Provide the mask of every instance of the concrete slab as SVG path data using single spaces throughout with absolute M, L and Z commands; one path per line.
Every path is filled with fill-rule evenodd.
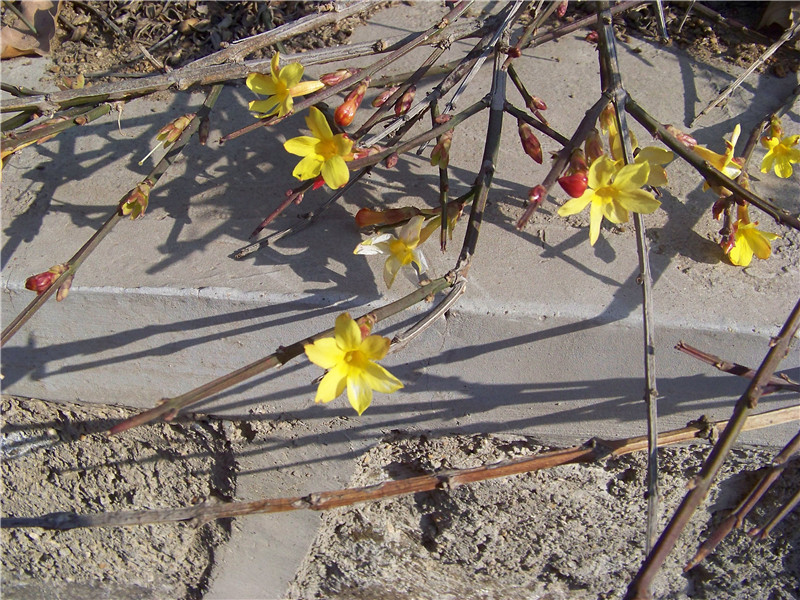
M 239 456 L 238 499 L 288 495 L 344 486 L 352 473 L 352 459 L 390 430 L 541 435 L 551 440 L 636 435 L 645 431 L 637 262 L 632 227 L 605 231 L 594 249 L 588 245 L 588 222 L 580 216 L 566 221 L 554 214 L 563 198 L 545 204 L 524 232 L 514 230 L 528 191 L 547 173 L 519 150 L 515 122 L 509 117 L 483 233 L 465 295 L 449 316 L 384 364 L 406 384 L 402 393 L 376 396 L 373 406 L 359 419 L 345 401 L 314 406 L 312 381 L 320 370 L 301 361 L 245 383 L 195 406 L 194 410 L 270 425 L 269 431 L 254 438 L 251 451 Z M 46 305 L 2 352 L 5 392 L 46 398 L 150 407 L 160 398 L 179 394 L 330 325 L 341 310 L 358 313 L 410 292 L 412 284 L 402 279 L 387 293 L 380 277 L 382 262 L 351 254 L 360 237 L 352 217 L 363 206 L 435 205 L 439 177 L 424 158 L 405 157 L 394 170 L 379 169 L 313 227 L 240 263 L 227 258 L 294 183 L 290 174 L 295 161 L 279 145 L 305 125 L 298 116 L 271 130 L 240 138 L 225 145 L 191 146 L 151 195 L 147 218 L 119 224 L 79 272 L 67 302 Z M 774 256 L 742 270 L 722 262 L 709 212 L 713 197 L 690 168 L 673 163 L 661 211 L 646 218 L 653 251 L 661 428 L 673 428 L 705 413 L 710 419 L 724 419 L 746 383 L 717 373 L 671 349 L 679 339 L 755 367 L 797 298 L 800 235 L 790 231 L 774 244 Z M 200 105 L 204 94 L 196 92 L 135 100 L 126 106 L 119 129 L 114 118 L 21 152 L 3 172 L 2 321 L 8 323 L 32 297 L 23 289 L 25 278 L 71 256 L 150 167 L 136 165 L 163 123 Z M 318 516 L 253 517 L 235 525 L 230 541 L 219 553 L 209 598 L 279 597 L 316 531 Z M 696 63 L 678 50 L 632 41 L 618 48 L 627 89 L 658 119 L 682 127 L 733 78 L 719 67 Z M 547 116 L 555 128 L 569 135 L 600 92 L 596 50 L 578 35 L 526 52 L 517 69 L 550 107 Z M 753 75 L 724 107 L 711 113 L 693 133 L 700 142 L 719 150 L 736 122 L 747 132 L 797 81 Z M 482 114 L 458 129 L 453 143 L 451 189 L 456 195 L 472 182 L 480 160 L 486 119 Z M 434 4 L 387 9 L 354 33 L 353 42 L 421 30 L 431 22 Z M 242 87 L 225 89 L 213 116 L 211 140 L 253 121 L 245 108 L 251 92 Z M 797 172 L 787 181 L 764 175 L 754 186 L 795 214 L 799 209 Z M 748 443 L 781 445 L 797 430 L 794 425 L 746 435 Z M 457 238 L 446 255 L 428 251 L 433 272 L 440 275 L 453 266 L 460 244 Z M 465 107 L 488 92 L 489 72 L 484 68 L 458 106 Z M 276 230 L 325 199 L 319 191 L 277 221 Z M 4 64 L 3 78 L 29 77 L 37 61 Z M 414 322 L 422 307 L 378 327 L 386 336 Z M 797 401 L 786 393 L 764 397 L 763 408 L 785 407 Z M 393 73 L 411 70 L 427 52 L 419 51 L 394 67 Z M 786 131 L 800 131 L 800 117 L 795 107 L 784 119 Z M 795 349 L 784 365 L 796 379 L 800 357 Z M 449 54 L 462 55 L 467 44 L 455 44 Z M 545 153 L 558 147 L 542 140 Z

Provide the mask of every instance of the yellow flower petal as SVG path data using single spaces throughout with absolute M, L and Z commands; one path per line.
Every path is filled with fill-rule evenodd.
M 383 275 L 385 284 L 386 284 L 387 288 L 391 288 L 397 274 L 402 267 L 403 266 L 400 260 L 392 253 L 387 259 L 384 265 Z
M 379 360 L 385 357 L 390 347 L 390 341 L 389 339 L 379 335 L 371 335 L 362 341 L 360 350 L 368 360 Z
M 577 198 L 573 198 L 569 200 L 558 209 L 557 214 L 560 216 L 564 217 L 577 214 L 584 210 L 591 201 L 594 196 L 594 191 L 591 189 L 587 189 L 581 197 Z
M 595 190 L 599 190 L 609 184 L 616 171 L 615 162 L 606 156 L 602 156 L 593 162 L 589 169 L 588 178 L 588 187 Z
M 338 397 L 344 390 L 347 384 L 346 371 L 337 365 L 325 374 L 319 384 L 315 398 L 315 402 L 320 402 L 324 403 L 329 402 Z
M 299 83 L 303 76 L 304 68 L 300 63 L 290 63 L 281 69 L 279 75 L 279 79 L 285 84 L 287 88 L 291 88 Z
M 340 156 L 334 156 L 324 161 L 321 167 L 321 173 L 326 184 L 332 189 L 337 189 L 346 184 L 349 180 L 349 170 L 344 159 Z
M 302 156 L 316 155 L 316 147 L 318 143 L 318 139 L 308 136 L 300 136 L 287 140 L 284 144 L 284 149 L 291 154 Z
M 729 258 L 734 265 L 745 267 L 751 263 L 753 255 L 753 250 L 744 238 L 739 238 L 729 253 Z
M 333 368 L 337 363 L 341 362 L 344 353 L 338 346 L 334 338 L 327 337 L 317 340 L 313 343 L 304 345 L 305 353 L 311 362 L 325 369 Z
M 591 205 L 590 214 L 590 244 L 593 246 L 599 237 L 599 234 L 602 221 L 602 208 L 601 203 L 597 201 L 593 201 Z
M 628 211 L 619 203 L 612 200 L 612 201 L 604 203 L 602 207 L 603 211 L 603 216 L 610 221 L 614 223 L 619 224 L 627 222 L 629 218 Z
M 303 81 L 291 86 L 290 92 L 291 96 L 303 96 L 318 91 L 326 86 L 320 81 Z
M 360 416 L 368 408 L 371 403 L 373 395 L 372 389 L 368 386 L 361 374 L 347 377 L 347 391 L 348 399 L 351 405 L 357 412 Z
M 280 100 L 277 96 L 272 96 L 264 100 L 259 100 L 251 101 L 248 106 L 249 110 L 253 112 L 262 113 L 264 117 L 270 116 L 278 111 Z
M 274 95 L 277 90 L 274 82 L 271 76 L 258 73 L 250 73 L 246 79 L 246 84 L 249 89 L 258 94 L 270 96 Z
M 649 175 L 650 165 L 646 162 L 639 164 L 631 164 L 623 166 L 617 173 L 613 182 L 613 186 L 618 190 L 637 189 L 646 184 Z
M 661 203 L 650 193 L 641 189 L 630 189 L 628 190 L 620 190 L 615 199 L 626 209 L 630 211 L 642 214 L 650 214 L 659 208 Z
M 302 181 L 316 178 L 320 173 L 323 164 L 317 155 L 309 155 L 302 159 L 296 166 L 293 171 L 292 175 Z
M 333 135 L 330 127 L 322 112 L 317 108 L 312 106 L 309 110 L 309 114 L 305 119 L 308 127 L 311 131 L 314 137 L 321 141 L 331 140 Z
M 335 325 L 335 340 L 341 350 L 347 352 L 357 350 L 361 344 L 362 340 L 361 332 L 355 320 L 347 313 L 342 313 L 337 317 Z
M 364 368 L 363 379 L 367 386 L 376 391 L 383 393 L 391 393 L 403 387 L 403 384 L 383 367 L 375 363 L 370 363 Z

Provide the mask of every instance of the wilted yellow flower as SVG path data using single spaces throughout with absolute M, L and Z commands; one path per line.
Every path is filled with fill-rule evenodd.
M 628 220 L 630 211 L 646 214 L 652 213 L 660 206 L 660 202 L 650 193 L 640 188 L 647 183 L 650 168 L 647 162 L 628 165 L 619 168 L 616 162 L 606 156 L 603 156 L 593 162 L 588 171 L 588 187 L 580 197 L 569 200 L 557 211 L 561 217 L 580 213 L 590 202 L 590 242 L 593 246 L 598 238 L 603 217 L 614 223 L 623 223 Z
M 735 147 L 742 129 L 739 124 L 736 124 L 730 141 L 725 140 L 726 150 L 724 154 L 719 154 L 699 145 L 695 145 L 692 149 L 715 168 L 731 179 L 738 177 L 742 170 L 740 165 L 735 161 L 734 156 Z M 714 187 L 714 191 L 725 196 L 731 195 L 729 191 L 723 188 Z M 711 187 L 706 180 L 702 189 L 707 190 Z
M 254 93 L 269 96 L 266 100 L 258 100 L 249 102 L 249 110 L 260 114 L 261 119 L 277 113 L 278 117 L 282 117 L 291 112 L 293 107 L 293 97 L 310 94 L 323 88 L 324 84 L 320 81 L 301 81 L 305 68 L 299 63 L 291 63 L 279 70 L 279 54 L 277 51 L 271 60 L 271 75 L 256 73 L 249 74 L 246 80 L 246 84 Z
M 311 362 L 327 370 L 319 384 L 314 402 L 328 402 L 340 396 L 346 387 L 349 402 L 360 416 L 371 403 L 374 390 L 384 393 L 391 393 L 403 387 L 403 384 L 383 367 L 373 361 L 386 357 L 390 344 L 390 339 L 377 335 L 364 336 L 360 327 L 346 312 L 337 317 L 334 337 L 323 338 L 305 346 L 305 353 Z
M 322 112 L 315 107 L 311 107 L 305 121 L 314 136 L 301 136 L 287 140 L 284 144 L 285 150 L 292 154 L 304 157 L 297 165 L 293 171 L 293 175 L 300 180 L 314 179 L 321 174 L 326 184 L 333 189 L 337 189 L 349 182 L 349 170 L 345 162 L 353 160 L 352 151 L 353 142 L 344 134 L 334 135 Z

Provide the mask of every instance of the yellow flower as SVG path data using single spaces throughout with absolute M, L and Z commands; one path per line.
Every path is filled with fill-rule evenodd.
M 270 96 L 265 100 L 250 101 L 249 110 L 254 112 L 261 113 L 260 118 L 268 117 L 277 113 L 278 117 L 282 117 L 291 112 L 293 107 L 293 97 L 300 96 L 315 92 L 324 87 L 323 83 L 319 81 L 310 81 L 300 82 L 305 68 L 300 63 L 292 63 L 278 70 L 280 53 L 276 52 L 271 61 L 271 75 L 256 73 L 249 74 L 246 80 L 246 84 L 254 93 Z
M 349 171 L 345 162 L 353 160 L 352 151 L 353 142 L 344 134 L 333 135 L 330 127 L 321 111 L 314 107 L 310 107 L 306 122 L 314 137 L 302 136 L 287 140 L 284 144 L 285 150 L 292 154 L 304 157 L 297 165 L 293 171 L 293 175 L 301 181 L 316 178 L 321 174 L 326 184 L 333 189 L 337 189 L 349 182 Z
M 366 255 L 383 254 L 388 254 L 384 267 L 383 275 L 387 288 L 391 287 L 398 273 L 402 267 L 412 264 L 416 265 L 419 271 L 423 272 L 427 270 L 427 263 L 421 249 L 417 247 L 424 242 L 439 225 L 441 217 L 435 217 L 423 228 L 425 217 L 420 214 L 412 218 L 400 229 L 398 237 L 387 233 L 375 235 L 361 243 L 354 249 L 354 254 Z
M 762 138 L 762 143 L 769 150 L 762 160 L 761 169 L 761 173 L 768 173 L 770 169 L 774 169 L 776 175 L 781 178 L 787 178 L 791 176 L 793 172 L 792 163 L 800 163 L 800 149 L 794 147 L 800 142 L 800 135 L 793 135 L 781 138 L 774 136 L 769 136 Z
M 589 169 L 588 178 L 588 187 L 581 197 L 570 199 L 558 211 L 559 216 L 569 216 L 580 212 L 591 202 L 590 219 L 590 242 L 593 246 L 598 238 L 603 217 L 614 223 L 623 223 L 628 220 L 630 211 L 646 214 L 654 212 L 661 204 L 651 193 L 640 188 L 647 183 L 649 175 L 649 164 L 646 162 L 618 167 L 614 160 L 603 156 L 593 162 Z
M 646 184 L 652 187 L 662 187 L 668 184 L 666 171 L 663 167 L 674 159 L 674 154 L 670 151 L 653 146 L 642 148 L 635 156 L 634 164 L 642 164 L 646 162 L 651 166 Z M 610 152 L 620 169 L 624 165 L 624 151 L 616 123 L 616 119 L 613 115 L 613 105 L 611 112 L 604 111 L 601 121 L 601 128 L 608 132 Z M 630 140 L 633 151 L 638 148 L 638 142 L 634 133 L 630 130 Z
M 726 148 L 725 154 L 719 154 L 708 149 L 702 146 L 696 145 L 692 149 L 715 168 L 731 179 L 737 177 L 741 172 L 741 166 L 734 161 L 734 150 L 741 131 L 740 125 L 736 124 L 730 141 L 725 140 Z M 703 188 L 705 191 L 711 187 L 706 181 Z M 720 189 L 715 189 L 715 191 L 723 193 Z
M 756 229 L 757 221 L 753 223 L 737 220 L 734 226 L 734 243 L 729 252 L 729 258 L 734 265 L 745 267 L 749 265 L 754 254 L 761 259 L 767 259 L 771 254 L 771 248 L 770 241 L 780 238 L 778 235 Z
M 384 358 L 390 346 L 390 339 L 377 335 L 363 336 L 358 324 L 346 312 L 337 317 L 334 338 L 323 338 L 305 346 L 305 353 L 311 362 L 327 370 L 318 387 L 314 402 L 328 402 L 339 396 L 346 388 L 349 402 L 360 416 L 372 401 L 373 390 L 385 393 L 391 393 L 403 387 L 402 383 L 384 368 L 373 361 Z

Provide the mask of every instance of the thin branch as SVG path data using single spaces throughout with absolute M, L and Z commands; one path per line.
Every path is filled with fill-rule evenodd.
M 798 488 L 788 502 L 779 510 L 776 513 L 763 528 L 752 528 L 747 534 L 761 541 L 767 538 L 774 527 L 800 504 L 800 488 Z
M 756 371 L 737 363 L 727 361 L 715 355 L 707 353 L 683 342 L 680 340 L 674 348 L 712 366 L 721 371 L 742 377 L 752 379 L 755 375 Z M 788 375 L 784 373 L 779 373 L 771 377 L 764 389 L 764 395 L 777 391 L 781 391 L 785 390 L 790 391 L 800 392 L 800 384 L 790 379 Z
M 730 96 L 737 87 L 787 41 L 796 35 L 800 28 L 800 22 L 798 22 L 784 32 L 785 33 L 760 56 L 738 77 L 721 92 L 715 100 L 714 100 L 700 112 L 690 124 L 691 128 L 703 116 Z
M 652 135 L 660 140 L 674 152 L 687 162 L 705 178 L 710 184 L 726 188 L 736 195 L 769 215 L 778 222 L 800 231 L 800 219 L 777 206 L 771 201 L 761 198 L 726 176 L 679 141 L 628 95 L 626 102 L 626 110 L 636 120 Z
M 284 364 L 304 353 L 304 346 L 321 338 L 333 336 L 334 330 L 329 329 L 286 346 L 281 346 L 274 353 L 176 397 L 163 399 L 157 406 L 127 419 L 110 428 L 109 433 L 114 434 L 151 422 L 159 418 L 170 421 L 181 409 L 222 391 L 268 370 Z M 404 297 L 368 313 L 377 322 L 395 314 L 451 286 L 453 277 L 446 276 L 435 280 Z
M 658 434 L 657 415 L 657 401 L 658 395 L 656 382 L 654 333 L 652 295 L 652 280 L 644 221 L 641 214 L 634 212 L 633 217 L 635 227 L 637 251 L 640 272 L 637 281 L 642 287 L 642 295 L 645 390 L 644 397 L 647 408 L 648 451 L 647 486 L 648 509 L 647 516 L 646 552 L 649 552 L 656 541 L 658 532 L 658 505 L 659 499 L 657 438 Z M 608 11 L 608 2 L 601 2 L 598 20 L 601 80 L 604 92 L 613 94 L 616 118 L 619 125 L 619 134 L 623 149 L 625 164 L 631 164 L 635 161 L 624 109 L 625 99 L 627 94 L 621 80 L 611 17 Z
M 123 217 L 119 205 L 107 220 L 74 255 L 66 264 L 67 268 L 45 291 L 32 300 L 12 322 L 4 329 L 0 338 L 0 346 L 5 345 L 13 336 L 44 304 L 59 288 L 68 278 L 73 277 L 83 262 L 97 247 L 104 238 Z M 179 138 L 172 144 L 168 152 L 141 183 L 148 182 L 151 189 L 156 185 L 158 181 L 181 153 L 188 142 L 197 129 L 202 118 L 210 113 L 222 89 L 222 85 L 216 85 L 210 90 L 202 107 L 197 111 L 197 115 L 186 127 Z M 119 204 L 128 197 L 130 192 L 124 195 Z
M 788 353 L 791 341 L 800 327 L 800 301 L 798 301 L 777 337 L 770 340 L 770 347 L 756 375 L 751 381 L 747 389 L 737 402 L 732 416 L 706 461 L 700 473 L 692 482 L 692 489 L 688 492 L 627 590 L 624 599 L 648 599 L 651 582 L 674 546 L 689 520 L 705 498 L 713 481 L 741 431 L 750 412 L 756 408 L 765 387 L 780 363 Z
M 388 481 L 368 486 L 313 493 L 303 496 L 214 504 L 203 504 L 181 508 L 112 512 L 95 514 L 53 513 L 37 517 L 3 517 L 0 527 L 7 529 L 33 527 L 62 530 L 89 527 L 112 527 L 141 525 L 155 523 L 190 521 L 198 525 L 212 520 L 256 514 L 273 513 L 301 510 L 323 510 L 439 489 L 450 490 L 461 485 L 545 469 L 565 464 L 586 463 L 613 456 L 622 456 L 645 449 L 648 442 L 644 436 L 607 441 L 594 438 L 581 445 L 472 468 L 444 471 L 405 479 Z M 744 430 L 753 430 L 781 423 L 799 420 L 796 406 L 793 411 L 782 409 L 750 416 L 744 424 Z M 701 426 L 690 424 L 683 428 L 663 433 L 659 437 L 659 446 L 706 438 L 706 430 Z M 717 428 L 726 427 L 727 421 L 712 423 Z
M 733 512 L 724 519 L 701 546 L 693 557 L 684 567 L 684 571 L 688 571 L 698 564 L 714 551 L 717 545 L 735 528 L 741 528 L 744 520 L 763 496 L 785 471 L 788 461 L 800 448 L 800 433 L 798 433 L 782 450 L 773 460 L 769 469 L 762 477 L 758 483 L 740 503 Z
M 76 126 L 87 124 L 109 113 L 113 107 L 107 102 L 93 108 L 81 108 L 81 112 L 75 116 L 70 118 L 64 116 L 53 119 L 48 123 L 36 125 L 21 132 L 12 132 L 7 135 L 3 136 L 1 146 L 3 151 L 12 151 L 45 138 L 50 138 L 66 130 Z

